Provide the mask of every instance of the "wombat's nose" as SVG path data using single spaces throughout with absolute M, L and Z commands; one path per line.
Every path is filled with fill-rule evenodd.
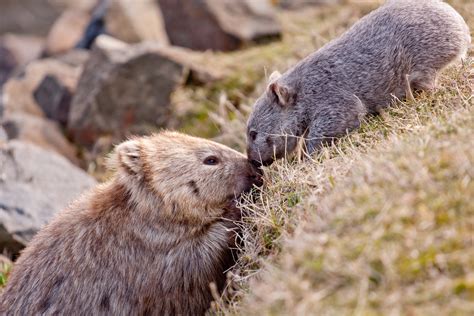
M 248 177 L 255 186 L 259 186 L 258 187 L 263 185 L 263 181 L 262 176 L 263 176 L 263 172 L 261 168 L 254 166 L 256 165 L 251 164 L 251 168 L 250 173 Z
M 250 160 L 250 162 L 252 165 L 253 166 L 259 170 L 260 170 L 260 168 L 262 165 L 261 161 L 255 160 Z

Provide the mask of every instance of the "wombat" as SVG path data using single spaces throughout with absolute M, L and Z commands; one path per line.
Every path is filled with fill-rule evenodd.
M 293 151 L 297 144 L 297 137 L 304 137 L 307 151 L 310 154 L 318 150 L 322 144 L 359 127 L 362 118 L 368 113 L 377 113 L 395 98 L 412 97 L 411 90 L 433 90 L 436 86 L 436 79 L 438 72 L 452 62 L 464 56 L 469 48 L 471 39 L 468 27 L 463 19 L 454 9 L 444 2 L 436 0 L 395 0 L 389 1 L 360 20 L 341 36 L 301 61 L 282 75 L 275 72 L 270 76 L 269 85 L 265 93 L 257 100 L 248 122 L 247 133 L 249 158 L 257 165 L 267 165 Z
M 209 285 L 213 281 L 221 291 L 226 280 L 225 273 L 234 263 L 232 248 L 235 244 L 235 222 L 240 213 L 233 202 L 241 193 L 261 183 L 260 173 L 248 161 L 244 155 L 217 143 L 172 132 L 163 132 L 157 135 L 129 140 L 118 146 L 111 160 L 117 171 L 111 180 L 99 186 L 72 204 L 36 235 L 15 264 L 6 288 L 0 299 L 0 311 L 2 315 L 146 315 L 203 315 L 210 305 L 212 295 Z

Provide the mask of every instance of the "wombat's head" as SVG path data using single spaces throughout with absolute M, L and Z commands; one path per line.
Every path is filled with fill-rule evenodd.
M 249 163 L 245 156 L 223 145 L 204 139 L 189 136 L 174 132 L 163 132 L 152 136 L 133 139 L 118 145 L 116 149 L 116 161 L 120 174 L 126 181 L 131 180 L 137 192 L 141 190 L 148 196 L 154 196 L 166 206 L 161 212 L 169 218 L 191 221 L 194 219 L 203 220 L 221 216 L 224 208 L 242 193 L 249 190 L 255 185 L 261 185 L 261 177 L 257 169 Z
M 302 135 L 302 127 L 299 121 L 299 117 L 296 106 L 296 93 L 294 89 L 280 81 L 281 76 L 278 72 L 274 72 L 270 77 L 268 87 L 264 94 L 257 100 L 247 125 L 247 141 L 248 145 L 247 150 L 248 158 L 256 165 L 269 165 L 276 159 L 281 158 L 295 149 L 298 141 L 297 136 Z

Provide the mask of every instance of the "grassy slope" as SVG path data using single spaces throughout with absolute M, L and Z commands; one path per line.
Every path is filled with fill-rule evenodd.
M 446 78 L 439 92 L 432 96 L 421 96 L 415 104 L 398 104 L 387 113 L 384 118 L 367 123 L 363 131 L 349 136 L 337 145 L 327 149 L 313 161 L 296 164 L 281 162 L 269 170 L 266 188 L 261 192 L 260 200 L 244 205 L 253 214 L 246 219 L 246 242 L 239 272 L 244 287 L 240 294 L 245 296 L 226 312 L 244 314 L 353 314 L 387 314 L 391 312 L 407 314 L 446 314 L 474 312 L 474 182 L 474 148 L 473 143 L 474 123 L 472 63 L 468 69 L 461 70 L 456 81 L 453 74 Z M 264 271 L 255 276 L 255 270 L 264 265 Z M 251 274 L 250 293 L 246 287 Z
M 469 60 L 464 66 L 451 69 L 441 77 L 439 90 L 434 95 L 419 94 L 415 103 L 397 103 L 380 117 L 369 118 L 361 131 L 350 135 L 334 146 L 327 148 L 314 160 L 300 163 L 282 161 L 266 170 L 266 184 L 257 201 L 249 201 L 242 206 L 250 215 L 245 219 L 243 256 L 233 273 L 240 290 L 230 292 L 235 296 L 231 306 L 219 307 L 217 312 L 227 314 L 303 315 L 314 314 L 469 314 L 474 313 L 474 184 L 471 180 L 474 176 L 474 110 L 473 106 L 474 64 Z M 336 12 L 324 9 L 315 13 L 323 26 L 328 19 L 337 25 L 346 24 L 347 20 L 340 20 L 342 12 L 352 12 L 347 16 L 356 16 L 364 13 L 347 4 Z M 450 1 L 474 29 L 474 4 L 469 1 Z M 281 67 L 280 60 L 275 60 L 277 67 Z

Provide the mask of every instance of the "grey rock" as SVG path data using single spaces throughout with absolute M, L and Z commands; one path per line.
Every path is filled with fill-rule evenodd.
M 44 40 L 38 37 L 32 36 L 13 34 L 6 34 L 1 36 L 0 37 L 0 87 L 16 72 L 15 70 L 24 66 L 31 61 L 40 57 L 44 46 Z
M 17 65 L 17 62 L 13 54 L 5 47 L 0 43 L 0 88 L 8 79 Z
M 280 0 L 279 2 L 278 0 L 278 5 L 286 9 L 299 9 L 308 6 L 321 5 L 336 4 L 341 2 L 341 0 Z
M 59 211 L 65 207 L 82 193 L 95 185 L 96 181 L 84 172 L 56 153 L 42 149 L 34 145 L 18 141 L 11 141 L 6 144 L 0 144 L 0 250 L 15 254 L 24 247 L 36 232 L 43 226 Z
M 161 45 L 155 42 L 147 42 L 142 44 L 147 47 L 150 51 L 154 51 L 179 64 L 185 68 L 185 75 L 184 80 L 186 84 L 202 85 L 220 80 L 225 77 L 225 73 L 202 60 L 203 54 L 183 47 Z
M 138 1 L 122 0 L 109 0 L 108 7 L 105 17 L 105 25 L 108 34 L 118 39 L 128 43 L 137 43 L 143 41 L 156 41 L 162 44 L 170 44 L 166 32 L 162 15 L 158 6 L 156 0 L 142 0 Z
M 90 56 L 90 52 L 88 50 L 82 49 L 74 49 L 67 52 L 67 53 L 55 56 L 55 59 L 61 62 L 71 66 L 74 67 L 78 67 L 82 68 L 85 64 Z
M 166 57 L 158 51 L 142 44 L 130 45 L 101 34 L 97 39 L 79 82 L 72 104 L 69 115 L 68 128 L 75 142 L 87 146 L 92 146 L 95 140 L 102 135 L 113 135 L 115 139 L 120 139 L 129 134 L 142 134 L 158 128 L 167 126 L 171 114 L 170 96 L 177 85 L 183 81 L 184 69 L 181 65 Z
M 3 127 L 0 126 L 0 144 L 5 143 L 8 141 L 8 136 L 6 132 L 3 128 Z
M 0 0 L 0 7 L 1 16 L 0 21 L 0 34 L 7 33 L 7 32 L 29 34 L 42 35 L 46 35 L 49 29 L 59 15 L 60 13 L 60 9 L 52 4 L 53 1 L 47 0 Z
M 14 139 L 32 143 L 42 148 L 54 151 L 62 155 L 75 164 L 79 164 L 79 161 L 76 155 L 76 148 L 66 139 L 58 125 L 53 121 L 37 116 L 20 113 L 12 113 L 7 115 L 0 121 L 0 125 L 5 131 L 9 140 Z
M 62 84 L 58 78 L 52 75 L 46 75 L 40 83 L 33 93 L 34 99 L 43 111 L 46 117 L 60 123 L 65 126 L 67 123 L 72 96 L 71 92 L 66 86 Z
M 3 86 L 2 103 L 6 114 L 17 112 L 22 112 L 39 116 L 44 116 L 43 111 L 34 98 L 34 94 L 38 87 L 47 76 L 55 77 L 62 86 L 66 87 L 73 94 L 75 90 L 82 70 L 82 66 L 74 66 L 68 63 L 60 61 L 59 59 L 48 58 L 35 61 L 28 64 L 20 75 L 14 76 L 7 81 Z
M 268 0 L 190 0 L 186 1 L 164 0 L 157 0 L 159 4 L 164 18 L 166 31 L 172 45 L 186 47 L 197 50 L 219 50 L 226 51 L 238 49 L 244 43 L 254 41 L 266 40 L 270 38 L 278 38 L 281 33 L 281 28 L 275 17 L 272 7 Z
M 54 23 L 49 32 L 46 42 L 46 55 L 52 56 L 67 52 L 75 47 L 76 45 L 81 39 L 85 31 L 90 19 L 90 14 L 85 11 L 74 9 L 68 9 L 62 13 L 60 17 Z

